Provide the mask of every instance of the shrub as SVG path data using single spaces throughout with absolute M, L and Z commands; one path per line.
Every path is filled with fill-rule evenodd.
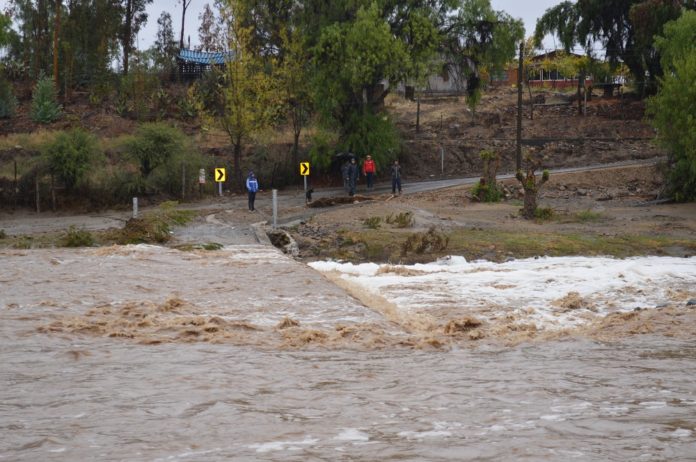
M 84 229 L 78 229 L 73 224 L 68 230 L 61 240 L 62 247 L 88 247 L 94 245 L 95 240 L 92 234 L 88 231 Z
M 58 133 L 54 140 L 46 145 L 43 150 L 49 170 L 61 180 L 69 191 L 73 190 L 84 177 L 90 167 L 102 156 L 95 137 L 82 129 L 74 129 L 67 132 Z
M 390 214 L 385 220 L 388 224 L 396 226 L 398 228 L 409 228 L 415 226 L 415 219 L 412 212 L 403 212 L 396 215 Z
M 537 207 L 534 212 L 534 217 L 538 220 L 543 221 L 551 219 L 553 217 L 554 213 L 553 209 L 549 207 Z
M 17 249 L 30 249 L 32 248 L 33 238 L 30 236 L 23 235 L 14 243 L 13 247 Z
M 4 229 L 0 229 L 0 239 L 6 239 L 7 237 L 7 235 Z
M 194 212 L 189 210 L 179 210 L 175 208 L 178 203 L 173 201 L 169 201 L 161 204 L 159 209 L 146 215 L 142 218 L 133 218 L 127 221 L 126 225 L 117 238 L 117 243 L 122 244 L 153 243 L 167 243 L 171 238 L 171 226 L 176 225 L 183 225 L 189 222 L 194 216 Z
M 4 79 L 0 79 L 0 118 L 12 118 L 15 114 L 16 108 L 18 103 L 16 98 L 12 89 L 12 85 Z
M 480 200 L 484 202 L 497 202 L 501 200 L 502 196 L 502 192 L 497 186 L 497 184 L 490 185 L 488 184 L 481 184 L 481 182 L 477 182 L 472 189 L 472 195 Z
M 186 144 L 186 139 L 183 133 L 177 128 L 161 123 L 147 123 L 139 127 L 134 137 L 127 142 L 126 149 L 135 161 L 138 162 L 142 176 L 146 178 L 157 168 L 176 156 L 184 152 Z
M 345 133 L 341 142 L 345 151 L 357 153 L 370 153 L 378 166 L 386 166 L 395 158 L 401 148 L 401 139 L 391 120 L 386 115 L 366 113 L 353 113 L 343 129 Z
M 178 107 L 181 117 L 185 119 L 193 119 L 199 115 L 203 111 L 202 104 L 198 98 L 196 94 L 196 86 L 191 86 L 187 91 L 185 95 L 179 99 L 178 103 Z
M 149 104 L 156 92 L 159 86 L 159 81 L 156 75 L 152 74 L 145 66 L 141 65 L 134 66 L 129 74 L 122 77 L 118 86 L 117 109 L 122 116 L 130 115 L 139 120 L 147 120 L 150 115 L 150 108 Z
M 403 255 L 413 252 L 419 254 L 434 252 L 440 252 L 446 249 L 449 243 L 449 237 L 432 227 L 425 233 L 416 233 L 412 235 L 402 244 L 401 249 Z
M 35 86 L 32 97 L 32 102 L 30 115 L 33 121 L 40 123 L 50 123 L 58 119 L 61 114 L 61 106 L 58 104 L 56 90 L 53 81 L 47 77 L 41 77 Z
M 370 217 L 363 220 L 363 224 L 367 227 L 371 229 L 377 229 L 380 227 L 381 223 L 381 218 L 379 217 Z
M 575 215 L 576 219 L 581 222 L 595 222 L 601 220 L 603 216 L 601 212 L 594 212 L 588 209 L 583 211 L 577 212 Z
M 163 88 L 159 88 L 152 94 L 151 99 L 151 104 L 155 111 L 158 120 L 164 119 L 168 113 L 172 100 L 170 96 Z

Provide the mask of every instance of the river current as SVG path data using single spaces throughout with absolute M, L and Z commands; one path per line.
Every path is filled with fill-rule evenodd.
M 694 295 L 694 259 L 618 262 L 626 287 L 612 288 L 630 298 L 615 307 L 606 297 L 586 291 L 581 280 L 574 285 L 579 295 L 568 298 L 569 289 L 548 283 L 558 294 L 535 303 L 532 297 L 509 311 L 520 311 L 505 326 L 537 324 L 535 337 L 521 342 L 495 341 L 503 298 L 495 299 L 494 310 L 481 309 L 482 301 L 466 296 L 482 324 L 460 323 L 461 330 L 442 331 L 442 326 L 465 315 L 464 302 L 449 276 L 433 281 L 434 268 L 402 268 L 402 283 L 394 280 L 396 269 L 355 271 L 354 267 L 309 267 L 262 246 L 228 248 L 215 252 L 184 252 L 149 246 L 100 249 L 4 251 L 0 253 L 0 460 L 19 461 L 127 460 L 131 461 L 310 460 L 417 460 L 684 461 L 696 459 L 696 348 L 692 336 L 654 329 L 604 340 L 592 335 L 563 335 L 535 341 L 540 332 L 594 322 L 624 308 L 620 320 L 658 323 L 652 318 L 630 318 L 640 304 L 653 310 L 660 300 L 671 306 L 670 325 L 691 314 L 684 301 Z M 509 276 L 494 283 L 499 291 L 510 290 L 518 270 L 534 275 L 542 269 L 513 262 L 507 266 L 482 263 L 455 272 L 472 275 L 492 270 Z M 580 267 L 591 262 L 541 262 L 559 278 L 560 266 Z M 441 293 L 432 315 L 422 322 L 431 293 Z M 333 279 L 359 278 L 341 289 L 322 274 L 333 271 Z M 654 291 L 628 267 L 650 268 L 643 276 L 655 284 Z M 371 293 L 376 290 L 384 299 L 370 307 Z M 643 301 L 629 285 L 640 285 L 646 297 Z M 358 286 L 364 295 L 346 293 Z M 448 310 L 445 299 L 457 302 Z

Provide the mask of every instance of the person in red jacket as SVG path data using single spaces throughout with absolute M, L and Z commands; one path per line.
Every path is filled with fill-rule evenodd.
M 371 155 L 367 155 L 365 160 L 363 164 L 363 174 L 365 175 L 367 184 L 367 189 L 370 190 L 373 188 L 373 180 L 376 173 L 376 166 L 374 161 L 372 160 Z

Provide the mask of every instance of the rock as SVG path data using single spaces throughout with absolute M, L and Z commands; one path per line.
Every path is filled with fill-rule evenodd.
M 565 185 L 561 184 L 558 189 L 561 191 L 564 191 L 568 188 Z
M 696 298 L 694 298 L 687 301 L 686 306 L 696 306 Z
M 581 196 L 585 196 L 589 195 L 589 191 L 586 189 L 577 189 L 577 194 Z

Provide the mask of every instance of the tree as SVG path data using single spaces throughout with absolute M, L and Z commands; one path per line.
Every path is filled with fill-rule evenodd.
M 299 140 L 302 129 L 308 123 L 312 102 L 312 98 L 310 82 L 309 56 L 301 35 L 298 30 L 283 33 L 283 45 L 284 51 L 281 62 L 277 66 L 276 73 L 286 113 L 291 122 L 293 131 L 292 164 L 296 167 L 299 163 Z
M 215 15 L 209 4 L 206 3 L 203 11 L 199 16 L 200 25 L 198 31 L 200 44 L 197 48 L 197 50 L 206 52 L 219 50 L 219 39 L 220 29 L 216 21 Z
M 135 37 L 143 25 L 147 22 L 148 16 L 146 12 L 146 7 L 154 1 L 152 0 L 121 0 L 122 20 L 119 36 L 121 44 L 123 56 L 123 73 L 127 76 L 129 69 L 129 61 Z
M 180 0 L 182 5 L 182 18 L 180 36 L 180 49 L 184 49 L 184 36 L 185 22 L 185 18 L 186 12 L 192 0 Z
M 0 47 L 4 47 L 6 45 L 10 42 L 11 26 L 12 21 L 10 16 L 5 14 L 0 14 Z
M 21 52 L 23 61 L 30 69 L 31 75 L 35 77 L 41 74 L 52 75 L 52 39 L 53 33 L 52 8 L 56 4 L 51 0 L 11 0 L 10 9 L 11 15 L 18 24 L 19 32 L 21 39 Z
M 521 170 L 516 171 L 516 178 L 522 185 L 524 192 L 524 203 L 522 211 L 522 216 L 527 219 L 533 219 L 536 217 L 538 193 L 541 188 L 548 180 L 550 176 L 548 170 L 544 170 L 540 178 L 536 177 L 535 172 L 541 165 L 541 159 L 535 158 L 529 153 L 525 158 L 527 168 L 525 173 Z
M 637 83 L 641 93 L 654 92 L 656 80 L 661 74 L 659 59 L 652 42 L 654 36 L 661 33 L 662 27 L 666 22 L 679 16 L 682 8 L 692 9 L 696 7 L 696 3 L 691 0 L 579 0 L 574 4 L 567 1 L 547 10 L 537 23 L 536 37 L 539 41 L 547 33 L 556 33 L 567 51 L 577 43 L 587 50 L 594 40 L 602 43 L 607 58 L 614 67 L 623 62 L 629 68 Z
M 653 116 L 652 124 L 657 128 L 659 141 L 669 150 L 668 173 L 669 194 L 678 201 L 696 200 L 696 119 L 693 112 L 696 107 L 696 43 L 696 12 L 686 10 L 678 20 L 667 23 L 664 29 L 664 35 L 656 38 L 656 47 L 663 55 L 663 66 L 670 70 L 660 81 L 660 87 L 657 95 L 649 100 L 648 113 Z
M 384 137 L 382 143 L 379 137 L 372 137 L 365 131 L 370 129 L 367 122 L 372 121 L 382 126 L 386 121 L 383 116 L 378 116 L 382 108 L 384 99 L 389 90 L 382 85 L 385 79 L 392 85 L 403 79 L 408 63 L 408 56 L 403 42 L 394 36 L 388 23 L 382 19 L 376 6 L 372 4 L 369 8 L 360 8 L 354 21 L 331 25 L 324 28 L 314 49 L 314 98 L 324 125 L 339 129 L 344 148 L 352 152 L 371 153 L 376 163 L 384 165 L 393 157 L 395 146 L 391 137 Z M 386 134 L 394 130 L 383 127 Z
M 678 20 L 669 22 L 664 25 L 663 34 L 655 37 L 655 46 L 660 53 L 662 66 L 665 71 L 674 72 L 674 63 L 686 58 L 693 51 L 696 46 L 696 12 L 692 11 L 684 11 Z
M 54 83 L 58 86 L 60 85 L 59 76 L 59 58 L 60 38 L 61 20 L 62 0 L 55 0 L 54 28 L 53 31 L 53 73 Z
M 524 37 L 524 29 L 521 21 L 514 19 L 504 12 L 493 10 L 489 0 L 464 0 L 457 15 L 450 19 L 444 30 L 445 38 L 443 49 L 447 60 L 446 64 L 449 68 L 454 70 L 457 75 L 465 77 L 470 106 L 474 109 L 479 99 L 482 83 L 481 74 L 483 70 L 496 72 L 502 70 L 515 55 L 516 46 Z
M 408 56 L 408 65 L 407 76 L 414 85 L 415 89 L 419 90 L 427 84 L 428 79 L 441 65 L 436 58 L 437 47 L 440 43 L 440 35 L 436 25 L 428 16 L 427 10 L 419 10 L 411 14 L 405 22 L 402 35 Z M 417 91 L 416 130 L 418 133 L 420 126 L 420 91 Z
M 90 86 L 91 94 L 106 97 L 110 90 L 108 76 L 112 73 L 111 66 L 118 54 L 118 38 L 121 25 L 121 10 L 119 4 L 113 0 L 64 0 L 66 11 L 63 17 L 61 33 L 61 46 L 62 78 L 69 96 L 71 87 L 87 84 Z
M 62 109 L 58 103 L 55 85 L 51 79 L 43 76 L 35 85 L 32 96 L 32 102 L 30 114 L 33 121 L 41 123 L 49 123 L 55 121 L 60 117 Z
M 165 70 L 169 70 L 173 67 L 175 57 L 177 53 L 176 43 L 174 37 L 171 15 L 167 12 L 162 12 L 157 21 L 158 27 L 157 37 L 155 43 L 156 55 L 157 53 L 156 61 L 159 66 Z
M 251 30 L 242 23 L 244 5 L 239 0 L 229 0 L 221 14 L 226 18 L 229 44 L 228 48 L 233 55 L 232 59 L 227 62 L 225 67 L 223 92 L 224 108 L 222 114 L 212 115 L 229 137 L 233 147 L 233 157 L 235 177 L 239 188 L 243 189 L 243 177 L 241 169 L 242 148 L 252 136 L 268 126 L 277 116 L 280 105 L 277 83 L 266 70 L 266 63 L 251 48 Z M 270 69 L 274 63 L 270 61 Z
M 66 132 L 59 132 L 55 138 L 44 147 L 43 153 L 50 172 L 61 180 L 69 192 L 73 191 L 79 184 L 88 172 L 91 165 L 95 163 L 101 154 L 95 137 L 82 129 L 76 129 Z
M 138 128 L 134 137 L 126 143 L 126 150 L 136 162 L 138 162 L 142 177 L 146 179 L 154 170 L 168 162 L 168 160 L 182 153 L 186 146 L 186 139 L 183 133 L 179 130 L 163 123 L 147 123 L 142 125 Z

